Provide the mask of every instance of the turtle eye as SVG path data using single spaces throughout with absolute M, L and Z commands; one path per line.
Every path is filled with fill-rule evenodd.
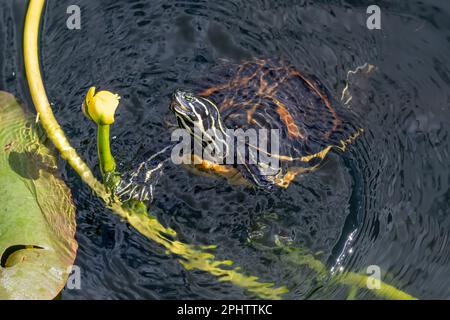
M 189 102 L 193 102 L 194 101 L 194 97 L 192 93 L 185 93 L 184 98 L 185 100 Z

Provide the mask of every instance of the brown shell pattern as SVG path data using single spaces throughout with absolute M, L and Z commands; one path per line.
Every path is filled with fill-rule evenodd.
M 205 81 L 210 85 L 201 91 L 200 95 L 207 97 L 216 103 L 221 113 L 224 124 L 228 128 L 240 128 L 245 129 L 252 128 L 279 129 L 281 137 L 280 154 L 287 157 L 298 158 L 318 153 L 330 146 L 339 146 L 359 130 L 354 125 L 353 116 L 348 109 L 335 101 L 321 83 L 312 76 L 307 75 L 294 67 L 281 61 L 267 60 L 252 60 L 237 65 L 229 64 L 225 66 L 220 66 L 211 72 Z

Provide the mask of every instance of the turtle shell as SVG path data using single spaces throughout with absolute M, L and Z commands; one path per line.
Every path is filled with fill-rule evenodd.
M 227 62 L 208 70 L 206 78 L 202 72 L 202 77 L 194 82 L 196 90 L 201 96 L 211 99 L 218 107 L 223 125 L 229 129 L 256 129 L 257 134 L 262 129 L 279 129 L 279 147 L 276 155 L 270 150 L 272 156 L 279 156 L 281 166 L 276 174 L 266 175 L 260 164 L 234 166 L 220 165 L 199 159 L 197 168 L 204 172 L 212 172 L 224 176 L 237 183 L 253 181 L 255 185 L 271 187 L 275 185 L 281 187 L 287 187 L 298 174 L 315 169 L 334 146 L 342 150 L 359 135 L 362 130 L 355 125 L 357 122 L 353 113 L 334 99 L 320 82 L 313 76 L 305 73 L 283 61 L 273 60 L 253 60 L 238 64 Z M 119 196 L 135 197 L 139 199 L 152 197 L 153 185 L 162 172 L 158 170 L 162 162 L 152 157 L 142 163 L 137 170 L 133 170 L 122 176 L 122 182 L 118 189 Z M 151 166 L 156 173 L 150 176 L 150 183 L 148 173 Z
M 292 66 L 282 61 L 266 60 L 251 60 L 238 65 L 232 64 L 223 65 L 215 69 L 206 80 L 213 86 L 207 86 L 199 94 L 210 99 L 218 106 L 224 124 L 227 128 L 258 129 L 279 129 L 279 149 L 280 159 L 289 167 L 294 162 L 296 166 L 309 167 L 316 166 L 324 157 L 331 147 L 336 146 L 343 148 L 358 134 L 360 129 L 355 126 L 354 116 L 350 111 L 335 100 L 315 77 L 306 74 Z

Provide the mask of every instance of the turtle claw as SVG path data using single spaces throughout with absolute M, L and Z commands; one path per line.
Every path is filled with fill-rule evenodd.
M 131 185 L 134 183 L 130 182 L 127 184 L 120 184 L 116 191 L 116 195 L 120 198 L 122 202 L 126 202 L 133 199 L 142 202 L 153 202 L 153 185 L 148 186 L 142 185 Z
M 140 202 L 146 202 L 150 203 L 153 202 L 154 196 L 154 189 L 163 173 L 163 167 L 170 158 L 171 150 L 171 144 L 162 150 L 148 158 L 144 161 L 140 163 L 136 170 L 125 172 L 122 176 L 120 182 L 116 188 L 115 193 L 123 203 L 134 199 Z
M 115 194 L 118 186 L 120 184 L 121 180 L 120 174 L 114 171 L 113 171 L 105 174 L 103 181 L 104 184 L 106 188 L 110 193 Z

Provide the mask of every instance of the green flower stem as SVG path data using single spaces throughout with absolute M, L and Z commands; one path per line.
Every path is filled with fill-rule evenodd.
M 38 49 L 39 27 L 45 0 L 30 0 L 24 30 L 24 55 L 26 74 L 30 91 L 36 110 L 40 116 L 40 120 L 48 136 L 60 152 L 62 156 L 79 175 L 84 182 L 100 197 L 104 200 L 105 204 L 143 235 L 157 243 L 179 258 L 179 262 L 188 270 L 197 269 L 214 275 L 221 281 L 228 281 L 245 289 L 263 299 L 281 299 L 288 290 L 285 286 L 275 287 L 272 283 L 262 282 L 257 277 L 244 274 L 240 268 L 228 260 L 221 260 L 206 250 L 213 250 L 215 246 L 199 247 L 176 240 L 177 235 L 176 231 L 163 225 L 154 217 L 142 212 L 139 202 L 136 206 L 125 206 L 118 200 L 110 203 L 110 194 L 105 186 L 97 180 L 89 168 L 70 144 L 54 115 L 50 106 L 42 79 L 39 64 Z M 341 279 L 342 283 L 362 287 L 366 278 L 353 274 Z M 382 286 L 383 296 L 392 297 L 384 293 L 395 293 L 393 297 L 404 298 L 412 298 L 411 296 L 399 290 L 389 286 Z M 102 137 L 108 137 L 107 148 L 102 149 L 102 153 L 109 150 L 109 131 L 102 133 Z M 318 271 L 323 270 L 322 266 L 318 263 L 311 263 Z M 112 155 L 110 160 L 101 160 L 104 164 L 111 163 Z M 102 141 L 98 144 L 106 145 Z
M 98 153 L 101 171 L 103 177 L 109 173 L 114 172 L 116 168 L 116 164 L 111 152 L 110 143 L 110 125 L 98 125 L 97 136 L 97 141 Z

